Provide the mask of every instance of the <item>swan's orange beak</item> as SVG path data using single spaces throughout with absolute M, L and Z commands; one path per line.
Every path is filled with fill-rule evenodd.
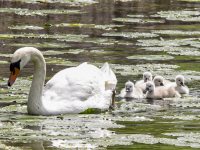
M 19 69 L 15 67 L 13 71 L 11 73 L 10 77 L 8 81 L 8 86 L 12 86 L 12 85 L 15 81 L 18 75 L 20 70 Z

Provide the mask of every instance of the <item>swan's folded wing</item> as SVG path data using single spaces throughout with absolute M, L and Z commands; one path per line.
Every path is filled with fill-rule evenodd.
M 101 70 L 103 74 L 104 79 L 106 88 L 106 90 L 109 89 L 115 89 L 117 83 L 117 79 L 116 76 L 112 70 L 107 62 L 102 66 Z

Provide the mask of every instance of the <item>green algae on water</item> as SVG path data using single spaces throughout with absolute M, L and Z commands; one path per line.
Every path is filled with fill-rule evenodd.
M 8 27 L 10 29 L 23 30 L 27 29 L 34 30 L 40 30 L 44 29 L 44 27 L 34 26 L 29 26 L 31 25 L 27 26 L 29 25 L 19 26 L 18 25 L 16 26 L 13 25 Z
M 138 38 L 145 37 L 143 38 L 148 37 L 156 37 L 159 35 L 151 33 L 147 33 L 133 32 L 114 32 L 112 33 L 105 33 L 101 35 L 106 36 L 121 36 L 131 38 Z
M 196 35 L 200 35 L 200 32 L 198 31 L 188 31 L 174 30 L 152 30 L 151 32 L 155 34 L 167 35 L 182 36 L 189 36 Z
M 152 60 L 167 60 L 175 58 L 173 56 L 165 55 L 135 55 L 133 56 L 128 56 L 127 59 L 137 59 Z
M 6 45 L 17 47 L 30 47 L 45 48 L 63 48 L 70 47 L 70 46 L 63 43 L 51 43 L 46 42 L 42 43 L 18 43 L 8 44 Z
M 56 3 L 60 3 L 65 4 L 71 6 L 84 6 L 93 4 L 98 3 L 100 3 L 96 0 L 70 0 L 72 1 L 66 0 L 52 0 L 54 1 L 50 0 L 37 0 L 39 1 L 33 0 L 11 0 L 15 2 L 17 2 L 15 1 L 26 3 L 34 3 L 32 4 L 36 3 L 40 4 L 41 3 L 47 4 Z
M 82 14 L 87 12 L 82 12 L 79 10 L 69 10 L 65 9 L 61 10 L 56 9 L 44 10 L 34 10 L 15 8 L 0 8 L 0 12 L 14 12 L 15 14 L 29 16 L 33 16 L 37 15 L 42 16 L 46 16 L 48 14 Z
M 189 22 L 199 22 L 200 20 L 200 16 L 199 18 L 200 12 L 195 10 L 196 11 L 188 10 L 179 10 L 175 11 L 171 10 L 173 11 L 161 11 L 156 13 L 158 14 L 152 15 L 150 16 L 153 17 L 157 17 L 166 18 L 168 20 L 179 20 Z
M 174 46 L 170 47 L 168 46 L 164 46 L 162 47 L 141 47 L 141 49 L 145 49 L 147 51 L 161 51 L 165 52 L 169 54 L 176 55 L 191 56 L 200 56 L 200 51 L 199 53 L 198 48 L 186 47 L 172 47 Z
M 132 18 L 116 18 L 112 19 L 115 21 L 124 22 L 124 23 L 127 22 L 142 23 L 164 23 L 165 21 L 164 20 L 152 19 L 146 19 Z
M 76 27 L 83 28 L 81 27 L 93 28 L 97 29 L 110 30 L 114 30 L 112 29 L 119 27 L 117 28 L 125 26 L 123 25 L 111 25 L 113 24 L 109 25 L 102 25 L 88 24 L 74 23 L 59 23 L 61 24 L 56 24 L 53 26 L 60 27 Z

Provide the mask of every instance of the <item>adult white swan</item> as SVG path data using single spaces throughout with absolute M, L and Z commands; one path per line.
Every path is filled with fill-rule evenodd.
M 8 82 L 8 86 L 11 86 L 15 81 L 19 72 L 30 60 L 34 63 L 34 72 L 33 79 L 30 90 L 27 105 L 28 113 L 34 115 L 55 115 L 71 113 L 79 113 L 89 108 L 99 108 L 104 110 L 108 109 L 111 103 L 111 99 L 113 98 L 113 90 L 116 86 L 117 80 L 115 75 L 106 62 L 103 67 L 99 69 L 93 65 L 88 64 L 84 63 L 76 67 L 65 69 L 59 72 L 52 77 L 52 79 L 47 82 L 46 86 L 43 92 L 44 83 L 46 75 L 46 64 L 44 58 L 42 54 L 38 49 L 31 47 L 25 47 L 17 50 L 12 57 L 10 67 L 11 74 Z

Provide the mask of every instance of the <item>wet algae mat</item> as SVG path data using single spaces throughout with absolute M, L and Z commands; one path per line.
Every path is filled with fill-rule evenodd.
M 177 0 L 173 1 L 167 0 L 154 1 L 142 0 L 75 0 L 71 1 L 67 0 L 42 0 L 38 1 L 32 0 L 10 0 L 0 2 L 0 18 L 1 22 L 0 37 L 0 114 L 0 149 L 24 149 L 32 149 L 36 150 L 45 149 L 156 149 L 158 150 L 179 149 L 183 150 L 200 148 L 200 52 L 200 1 L 196 0 Z M 116 108 L 103 112 L 96 109 L 90 109 L 81 114 L 68 114 L 57 116 L 32 116 L 27 114 L 27 102 L 30 86 L 33 76 L 33 64 L 29 63 L 20 73 L 16 83 L 10 88 L 7 87 L 7 81 L 10 73 L 9 68 L 10 58 L 16 49 L 26 46 L 32 46 L 41 50 L 45 58 L 47 65 L 47 82 L 56 73 L 65 68 L 76 66 L 84 62 L 91 63 L 100 68 L 107 60 L 117 77 L 118 81 L 116 89 L 117 93 L 116 98 Z M 142 75 L 145 71 L 150 71 L 154 76 L 160 75 L 173 82 L 176 75 L 181 74 L 185 76 L 186 84 L 190 89 L 190 95 L 184 95 L 180 98 L 169 98 L 156 100 L 146 99 L 123 99 L 118 95 L 128 79 L 134 82 L 141 79 Z

